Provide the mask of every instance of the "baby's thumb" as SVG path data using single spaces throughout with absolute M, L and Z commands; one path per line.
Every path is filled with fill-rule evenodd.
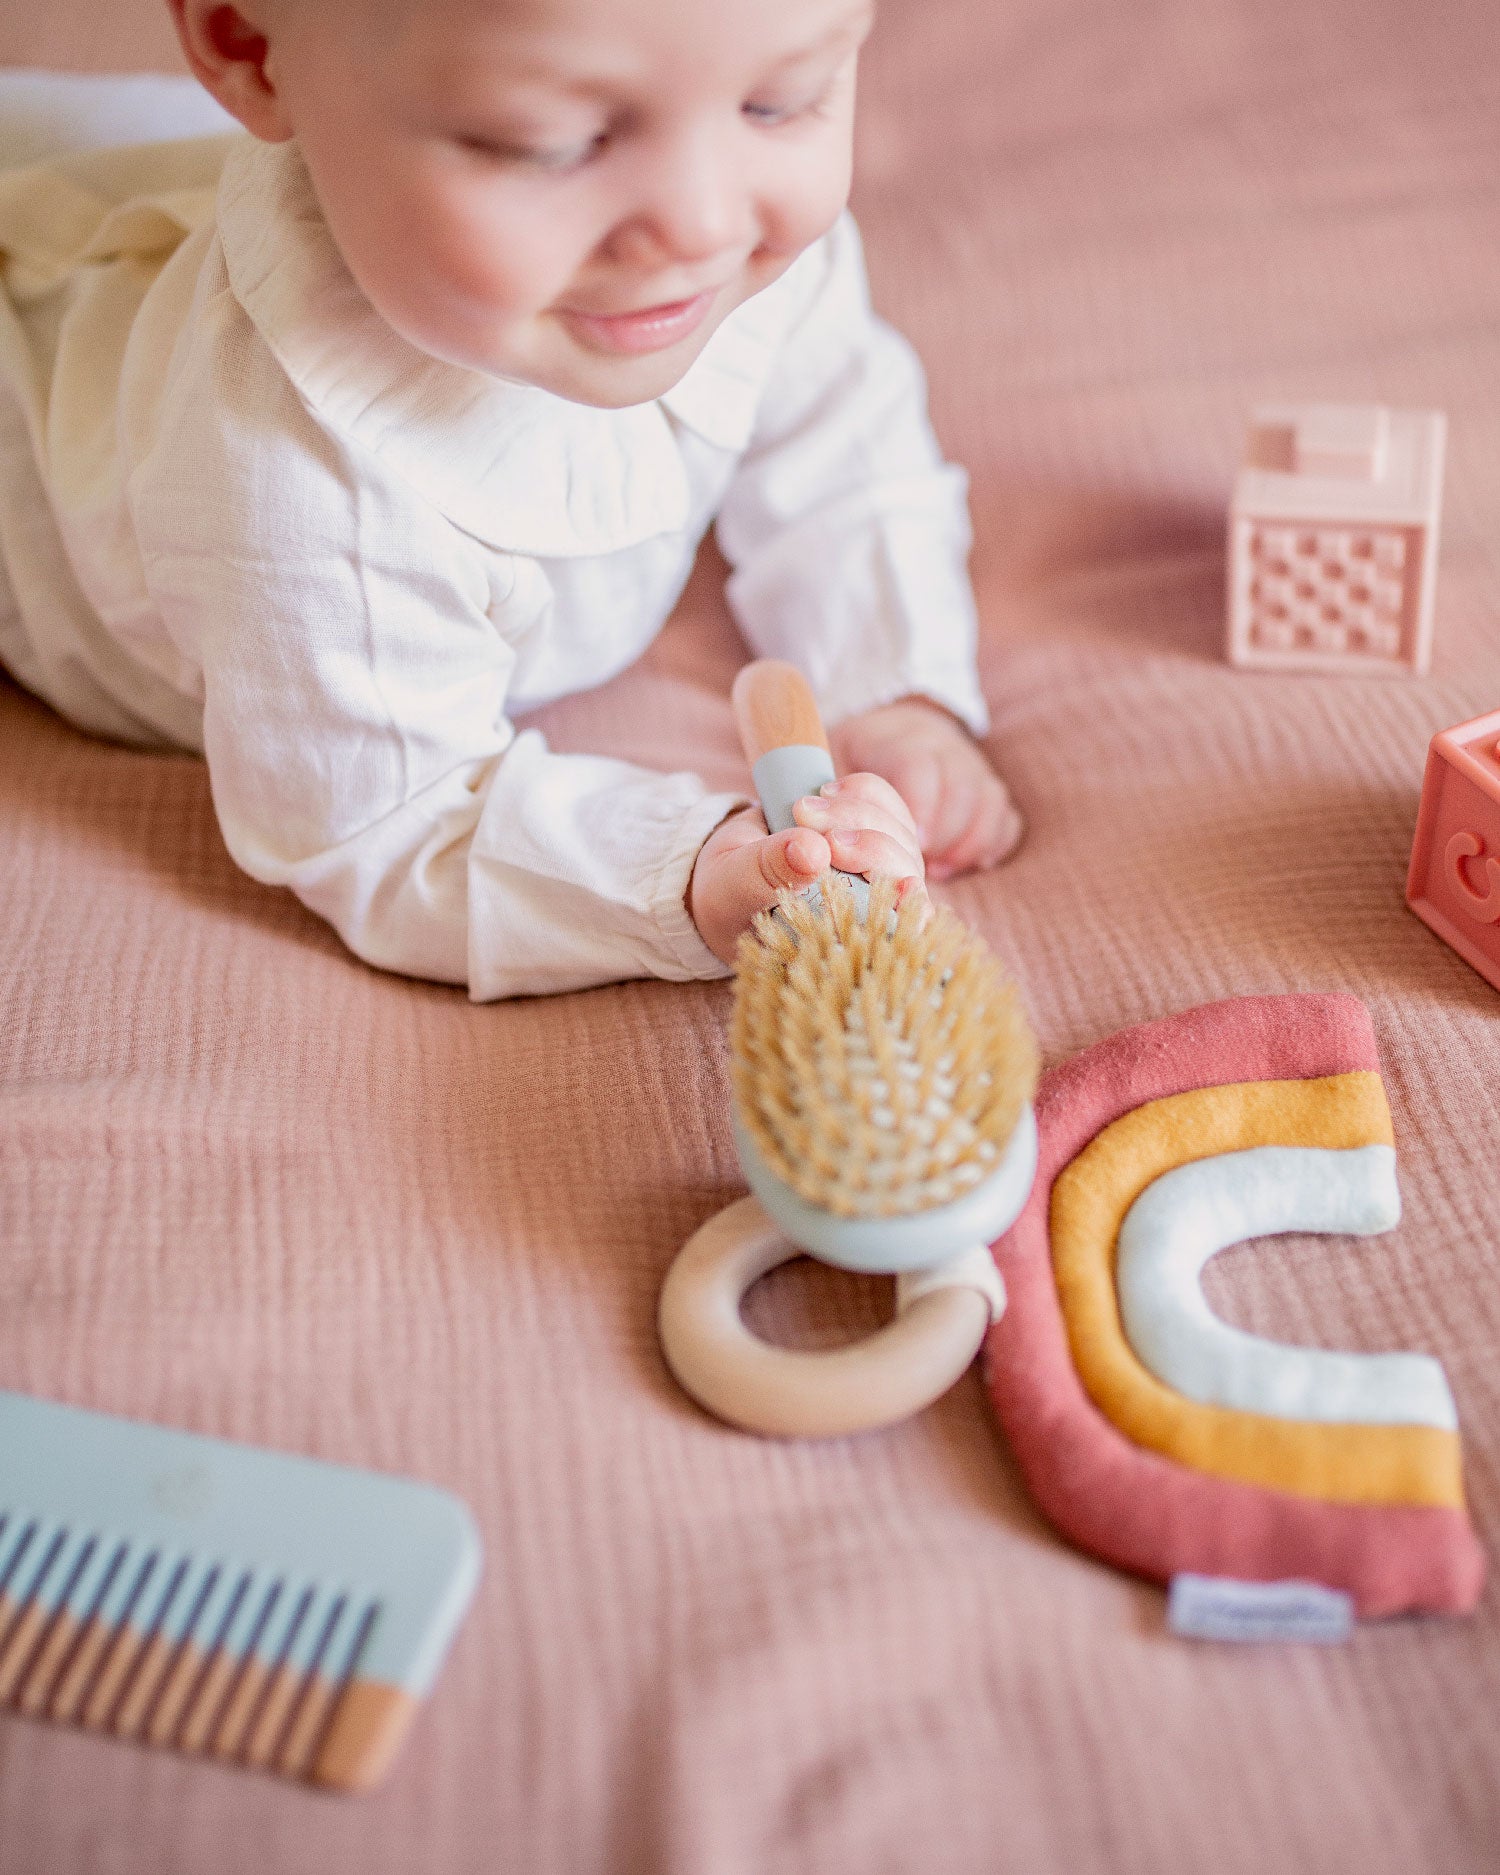
M 741 848 L 735 857 L 737 874 L 734 885 L 742 906 L 745 925 L 756 913 L 774 905 L 781 890 L 807 886 L 831 865 L 831 852 L 826 837 L 810 828 L 794 827 Z

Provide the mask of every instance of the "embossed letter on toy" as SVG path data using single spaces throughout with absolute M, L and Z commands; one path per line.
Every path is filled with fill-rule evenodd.
M 1158 1581 L 1191 1574 L 1259 1583 L 1310 1581 L 1347 1594 L 1359 1615 L 1469 1610 L 1480 1594 L 1484 1563 L 1464 1506 L 1456 1412 L 1437 1362 L 1417 1354 L 1360 1355 L 1278 1345 L 1230 1328 L 1211 1315 L 1198 1284 L 1203 1264 L 1227 1244 L 1282 1230 L 1374 1234 L 1399 1220 L 1391 1125 L 1369 1017 L 1356 998 L 1283 995 L 1221 1002 L 1117 1034 L 1052 1071 L 1039 1089 L 1040 1164 L 1029 1207 L 994 1250 L 1010 1300 L 985 1345 L 989 1392 L 1039 1505 L 1068 1537 L 1110 1562 Z
M 1437 733 L 1429 747 L 1407 884 L 1407 900 L 1413 911 L 1494 986 L 1500 987 L 1500 710 Z

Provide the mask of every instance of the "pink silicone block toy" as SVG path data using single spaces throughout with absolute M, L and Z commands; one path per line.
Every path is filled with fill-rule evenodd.
M 1380 405 L 1265 406 L 1254 414 L 1230 512 L 1227 656 L 1241 667 L 1364 674 L 1425 673 L 1430 657 L 1446 419 L 1440 411 L 1393 411 Z
M 1411 909 L 1496 988 L 1500 988 L 1500 710 L 1436 734 L 1429 748 L 1406 891 Z

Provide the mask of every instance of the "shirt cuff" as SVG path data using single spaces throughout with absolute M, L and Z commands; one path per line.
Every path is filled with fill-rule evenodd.
M 696 854 L 714 827 L 744 803 L 739 792 L 709 793 L 697 777 L 685 772 L 663 774 L 609 758 L 551 752 L 536 730 L 524 730 L 494 770 L 467 854 L 469 988 L 473 1001 L 566 991 L 643 976 L 682 981 L 729 974 L 693 927 L 684 899 Z

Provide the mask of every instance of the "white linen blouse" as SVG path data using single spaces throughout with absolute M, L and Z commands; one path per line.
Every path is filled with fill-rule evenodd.
M 857 232 L 847 215 L 777 281 L 728 317 L 678 385 L 654 403 L 605 411 L 431 359 L 393 333 L 362 295 L 333 243 L 297 149 L 235 135 L 93 153 L 0 176 L 0 624 L 0 662 L 81 727 L 118 739 L 202 750 L 228 850 L 255 879 L 288 887 L 373 965 L 468 986 L 475 1000 L 572 989 L 634 975 L 687 979 L 725 974 L 689 919 L 683 898 L 697 848 L 738 797 L 710 793 L 695 776 L 553 750 L 511 718 L 562 694 L 600 684 L 642 653 L 672 610 L 710 523 L 732 568 L 727 599 L 751 647 L 803 666 L 831 722 L 907 693 L 927 694 L 982 731 L 963 472 L 943 463 L 926 418 L 923 374 L 909 346 L 871 313 Z

